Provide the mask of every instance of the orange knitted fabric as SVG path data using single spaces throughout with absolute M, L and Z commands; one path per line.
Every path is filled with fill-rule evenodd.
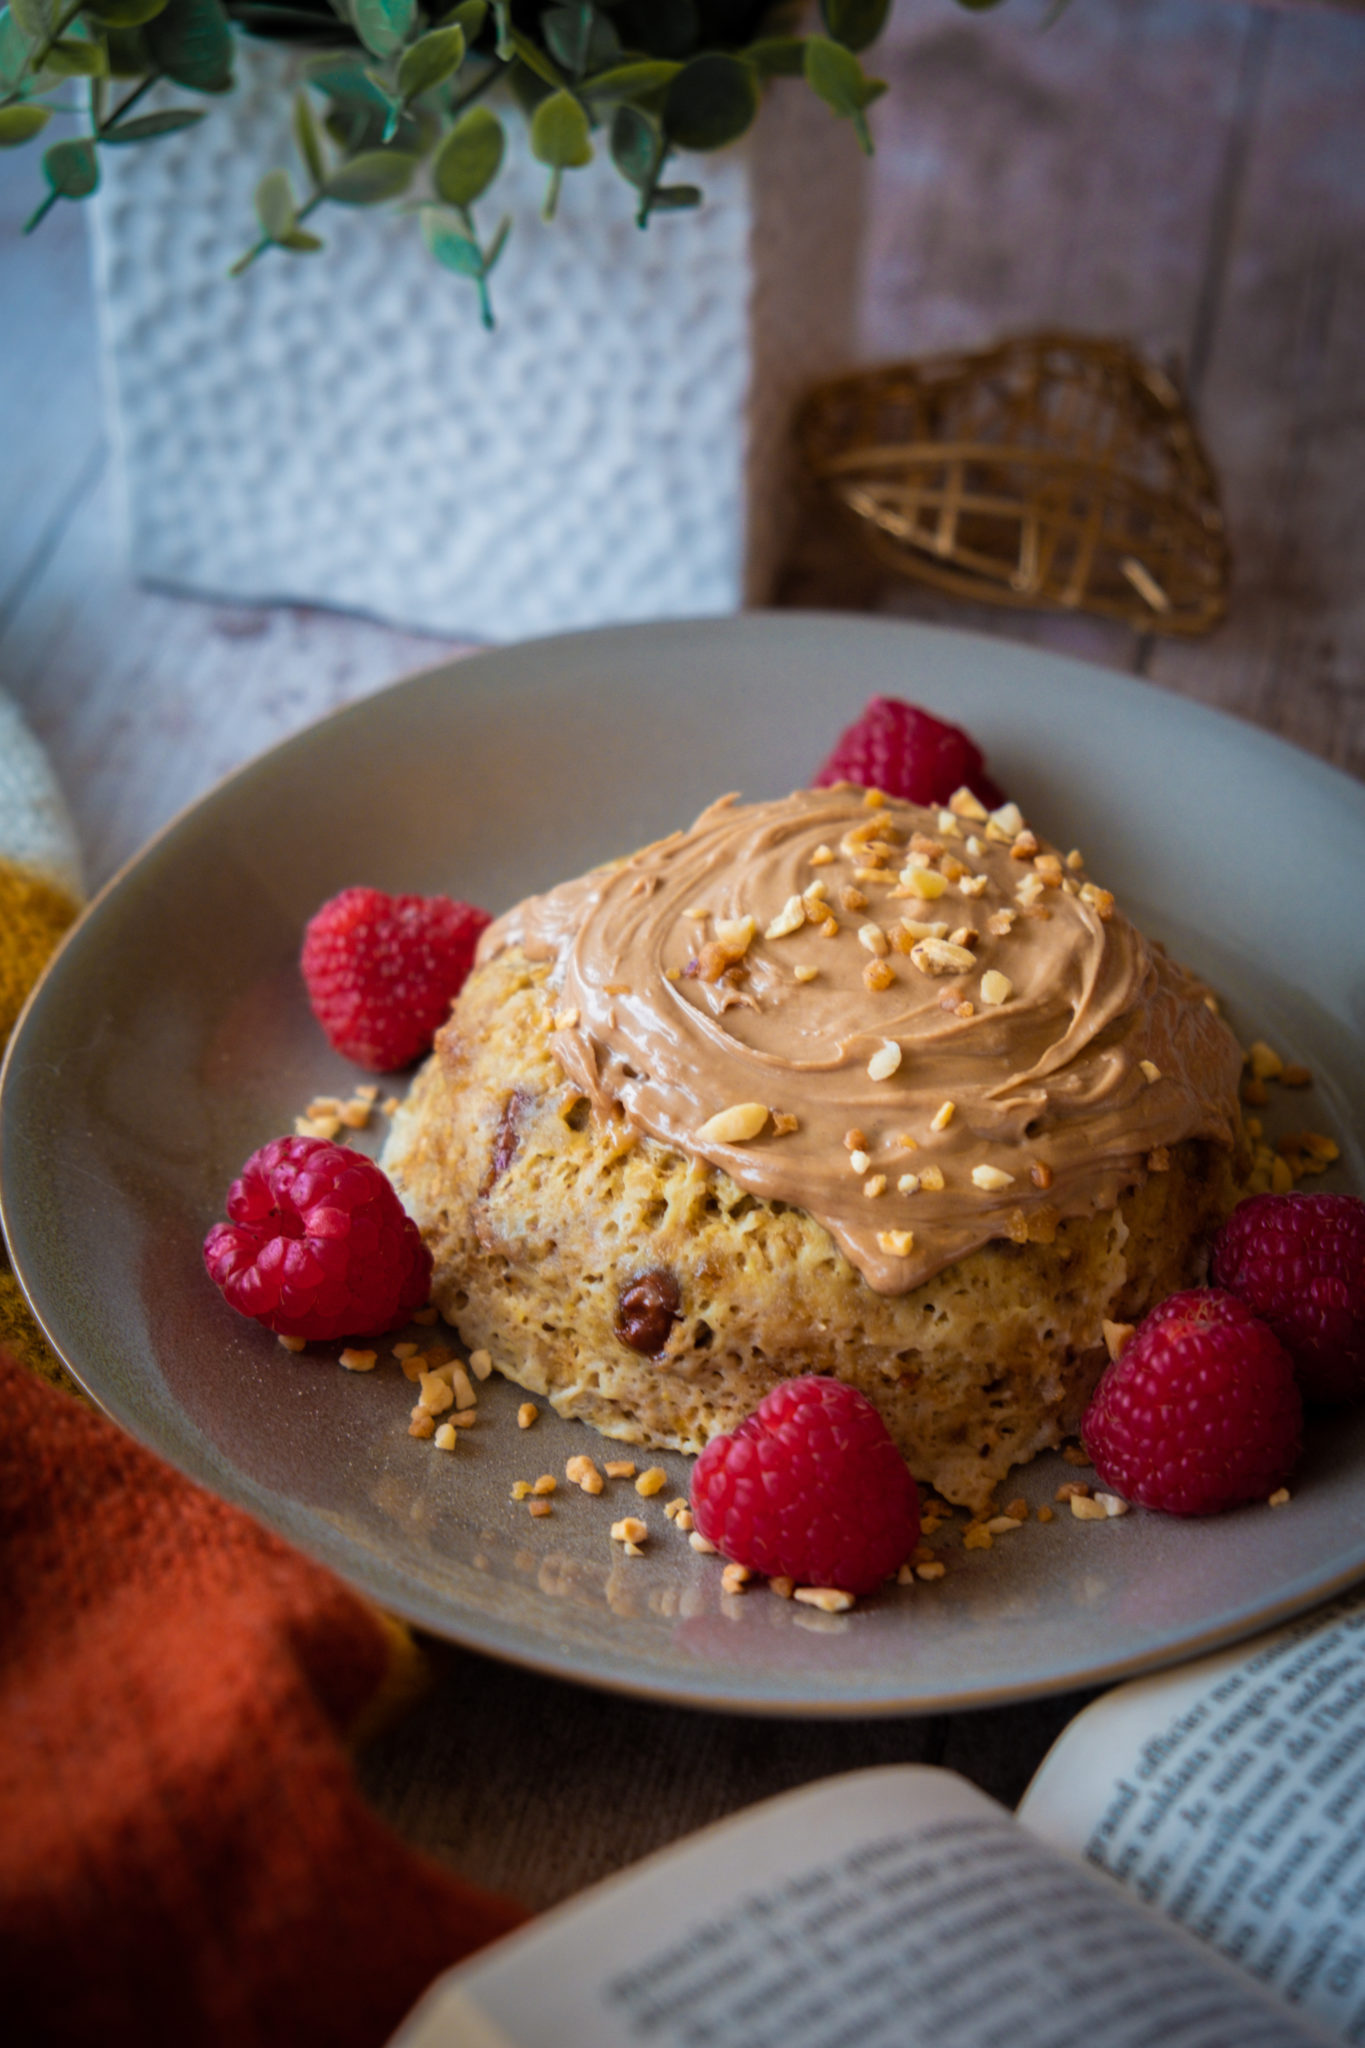
M 521 1920 L 519 1908 L 476 1891 L 407 1849 L 362 1802 L 343 1743 L 388 1677 L 391 1645 L 384 1621 L 332 1576 L 160 1462 L 94 1412 L 46 1386 L 0 1351 L 0 2005 L 6 2037 L 29 2044 L 175 2044 L 192 2048 L 377 2048 L 438 1971 Z

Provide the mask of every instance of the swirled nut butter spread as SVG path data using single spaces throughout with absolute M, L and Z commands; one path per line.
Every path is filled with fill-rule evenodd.
M 709 807 L 691 828 L 515 908 L 483 936 L 481 959 L 510 947 L 553 964 L 554 1050 L 567 1075 L 604 1114 L 620 1113 L 647 1135 L 724 1168 L 746 1191 L 814 1214 L 877 1292 L 902 1293 L 995 1237 L 1025 1241 L 1031 1224 L 1108 1209 L 1186 1137 L 1233 1142 L 1241 1052 L 1201 986 L 1146 940 L 1087 876 L 1079 853 L 1060 854 L 1032 834 L 1012 803 L 990 814 L 965 790 L 944 810 L 928 810 L 843 786 L 746 806 L 729 796 Z

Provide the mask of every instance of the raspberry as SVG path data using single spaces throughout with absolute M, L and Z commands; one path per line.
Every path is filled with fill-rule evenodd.
M 880 696 L 870 700 L 858 720 L 844 731 L 814 781 L 815 788 L 846 780 L 919 805 L 945 804 L 959 787 L 966 786 L 991 809 L 1004 802 L 1003 794 L 987 773 L 981 752 L 967 733 L 902 700 Z
M 1284 1481 L 1298 1456 L 1301 1434 L 1301 1404 L 1290 1358 L 1274 1335 L 1235 1295 L 1206 1287 L 1175 1294 L 1151 1312 L 1100 1381 L 1084 1418 L 1081 1437 L 1105 1485 L 1145 1506 L 1184 1516 L 1205 1515 L 1268 1496 Z
M 786 1576 L 802 1584 L 832 1587 L 856 1594 L 871 1591 L 906 1559 L 920 1535 L 916 1485 L 874 1406 L 862 1393 L 831 1378 L 806 1376 L 776 1386 L 733 1434 L 713 1439 L 702 1452 L 692 1477 L 691 1500 L 697 1529 L 731 1559 L 769 1577 Z
M 390 1071 L 408 1065 L 425 1054 L 473 964 L 477 940 L 491 920 L 481 909 L 444 897 L 390 896 L 374 888 L 350 887 L 322 906 L 307 925 L 300 963 L 313 1011 L 334 1047 L 346 1057 L 374 1071 Z
M 1290 1193 L 1257 1195 L 1241 1203 L 1220 1231 L 1213 1250 L 1212 1276 L 1218 1285 L 1232 1290 L 1266 1321 L 1294 1360 L 1305 1398 L 1335 1403 L 1365 1395 L 1365 1200 L 1351 1195 Z
M 283 1137 L 268 1144 L 249 1157 L 226 1199 L 231 1223 L 216 1223 L 204 1242 L 205 1265 L 231 1307 L 280 1334 L 315 1339 L 373 1335 L 399 1326 L 428 1299 L 432 1264 L 430 1254 L 379 1166 L 354 1150 L 315 1138 Z

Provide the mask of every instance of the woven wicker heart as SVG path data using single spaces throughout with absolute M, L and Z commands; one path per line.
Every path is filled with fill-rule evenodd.
M 856 374 L 820 387 L 805 401 L 798 419 L 799 442 L 811 470 L 859 521 L 872 551 L 898 571 L 961 596 L 1024 608 L 1082 610 L 1162 633 L 1192 635 L 1208 631 L 1225 615 L 1229 560 L 1214 474 L 1182 397 L 1169 378 L 1122 343 L 1054 333 L 1018 339 L 981 353 L 946 356 Z

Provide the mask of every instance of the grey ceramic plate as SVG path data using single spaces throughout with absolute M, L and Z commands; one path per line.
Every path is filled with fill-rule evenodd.
M 1139 1514 L 1108 1524 L 1030 1524 L 988 1552 L 962 1553 L 941 1583 L 892 1592 L 849 1616 L 824 1616 L 763 1595 L 721 1598 L 718 1561 L 695 1557 L 652 1503 L 647 1555 L 627 1560 L 608 1539 L 609 1519 L 642 1504 L 560 1491 L 550 1518 L 532 1522 L 507 1489 L 602 1441 L 549 1415 L 525 1436 L 513 1426 L 514 1390 L 498 1385 L 472 1441 L 448 1458 L 405 1434 L 412 1392 L 395 1367 L 351 1377 L 323 1356 L 292 1357 L 221 1304 L 201 1272 L 198 1246 L 240 1161 L 319 1093 L 347 1088 L 356 1074 L 329 1052 L 309 1015 L 295 968 L 301 925 L 320 901 L 349 882 L 470 897 L 494 908 L 688 820 L 719 791 L 776 794 L 805 782 L 841 727 L 874 691 L 905 694 L 967 723 L 1031 818 L 1086 857 L 1142 920 L 1224 988 L 1239 1028 L 1281 1044 L 1319 1077 L 1292 1113 L 1339 1135 L 1346 1158 L 1335 1184 L 1363 1187 L 1365 954 L 1358 908 L 1365 863 L 1365 788 L 1254 730 L 1107 672 L 1005 644 L 887 622 L 789 614 L 609 631 L 502 649 L 420 675 L 325 722 L 240 772 L 169 828 L 97 901 L 41 987 L 11 1051 L 0 1108 L 0 1179 L 13 1258 L 54 1345 L 110 1414 L 185 1471 L 242 1505 L 394 1610 L 436 1633 L 567 1676 L 692 1703 L 770 1712 L 865 1713 L 996 1702 L 1122 1675 L 1227 1640 L 1309 1603 L 1365 1571 L 1365 1415 L 1315 1433 L 1292 1505 L 1188 1525 Z M 1020 1489 L 1041 1502 L 1067 1470 L 1051 1458 L 1032 1467 Z M 670 1492 L 686 1490 L 686 1460 L 669 1458 Z

